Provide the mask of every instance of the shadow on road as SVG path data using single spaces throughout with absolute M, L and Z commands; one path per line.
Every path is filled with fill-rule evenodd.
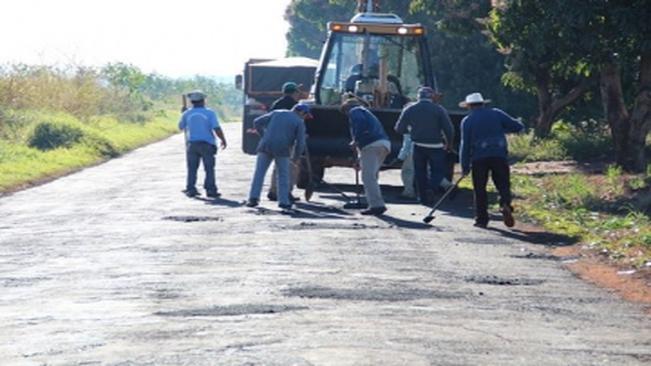
M 213 198 L 194 197 L 194 199 L 201 201 L 208 205 L 223 206 L 229 207 L 231 208 L 238 207 L 242 206 L 242 203 L 237 201 L 222 198 L 218 198 L 212 199 Z
M 441 231 L 441 230 L 431 225 L 426 224 L 422 222 L 412 221 L 402 219 L 391 216 L 384 214 L 385 215 L 375 216 L 380 220 L 397 227 L 406 229 L 425 230 L 430 230 Z
M 534 244 L 553 247 L 568 246 L 572 245 L 578 242 L 578 238 L 564 235 L 538 231 L 533 231 L 518 229 L 507 230 L 490 226 L 487 230 L 495 232 L 505 237 L 514 239 Z

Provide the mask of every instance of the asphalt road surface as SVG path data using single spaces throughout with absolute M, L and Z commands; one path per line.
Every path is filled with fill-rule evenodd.
M 561 238 L 508 230 L 498 221 L 491 222 L 492 231 L 473 228 L 468 207 L 470 192 L 464 192 L 433 221 L 432 226 L 421 224 L 426 208 L 397 201 L 399 172 L 383 172 L 381 178 L 390 199 L 389 210 L 384 217 L 362 217 L 358 212 L 342 210 L 343 201 L 337 193 L 323 188 L 293 216 L 281 215 L 274 204 L 263 200 L 261 209 L 243 208 L 255 159 L 240 152 L 239 124 L 228 124 L 225 129 L 232 145 L 218 156 L 218 185 L 224 196 L 220 200 L 189 199 L 181 194 L 185 175 L 182 135 L 178 135 L 93 168 L 0 199 L 0 365 L 474 365 L 651 365 L 651 321 L 640 306 L 624 302 L 608 291 L 583 282 L 562 267 L 573 258 L 556 258 L 546 253 L 547 246 L 568 244 Z M 332 169 L 325 177 L 354 196 L 352 169 Z

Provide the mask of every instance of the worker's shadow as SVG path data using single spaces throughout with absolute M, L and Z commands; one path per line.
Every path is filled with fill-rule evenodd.
M 401 219 L 390 215 L 382 214 L 382 215 L 375 216 L 380 220 L 386 223 L 399 228 L 417 230 L 427 230 L 442 231 L 442 230 L 434 226 L 420 222 Z
M 198 197 L 194 197 L 194 199 L 201 201 L 208 205 L 219 206 L 224 206 L 232 208 L 238 207 L 242 206 L 242 202 L 226 199 L 221 197 L 219 198 L 210 198 Z
M 540 231 L 534 231 L 516 228 L 516 229 L 507 230 L 496 227 L 490 227 L 486 230 L 492 231 L 506 237 L 538 245 L 542 245 L 550 247 L 556 247 L 569 246 L 577 243 L 580 240 L 576 237 Z

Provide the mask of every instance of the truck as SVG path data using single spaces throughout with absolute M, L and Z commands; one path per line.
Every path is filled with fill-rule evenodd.
M 396 133 L 393 129 L 404 105 L 417 99 L 417 89 L 422 86 L 428 86 L 439 91 L 431 65 L 426 30 L 421 24 L 407 24 L 398 15 L 378 12 L 378 0 L 359 0 L 357 14 L 348 22 L 332 21 L 327 24 L 328 33 L 314 76 L 309 98 L 303 102 L 311 104 L 311 112 L 314 118 L 306 122 L 307 139 L 311 169 L 307 169 L 304 165 L 299 176 L 298 186 L 302 188 L 309 184 L 310 180 L 320 182 L 327 167 L 349 167 L 355 164 L 354 154 L 349 145 L 351 140 L 347 117 L 340 110 L 342 99 L 350 92 L 367 101 L 373 114 L 377 116 L 390 138 L 391 150 L 382 169 L 400 168 L 389 164 L 397 155 L 402 145 L 402 136 Z M 451 112 L 450 117 L 457 131 L 454 146 L 458 145 L 459 135 L 459 124 L 465 113 Z M 456 157 L 451 155 L 447 176 L 451 179 Z M 245 140 L 253 140 L 254 136 L 245 136 Z
M 281 87 L 284 83 L 290 81 L 302 86 L 306 90 L 310 90 L 319 61 L 301 57 L 290 57 L 277 59 L 250 59 L 245 63 L 243 74 L 236 77 L 235 83 L 237 88 L 243 91 L 243 101 L 242 148 L 245 153 L 255 155 L 259 139 L 258 135 L 246 133 L 247 129 L 252 128 L 254 119 L 268 112 L 272 103 L 282 95 Z

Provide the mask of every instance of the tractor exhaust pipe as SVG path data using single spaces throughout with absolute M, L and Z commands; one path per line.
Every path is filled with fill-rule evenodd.
M 379 12 L 379 0 L 358 0 L 357 12 L 360 13 L 370 13 Z

